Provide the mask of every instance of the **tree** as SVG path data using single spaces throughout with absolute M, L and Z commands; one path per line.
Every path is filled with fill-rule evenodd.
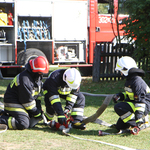
M 143 0 L 145 1 L 139 0 L 126 0 L 124 3 L 127 10 L 128 10 L 129 16 L 128 18 L 123 20 L 122 24 L 125 24 L 125 28 L 124 26 L 123 29 L 127 34 L 125 35 L 128 39 L 131 38 L 131 40 L 135 40 L 134 42 L 136 46 L 136 48 L 134 52 L 134 57 L 136 57 L 138 61 L 139 60 L 148 60 L 148 59 L 150 56 L 150 41 L 149 37 L 150 33 L 150 0 Z M 150 62 L 147 63 L 150 64 Z

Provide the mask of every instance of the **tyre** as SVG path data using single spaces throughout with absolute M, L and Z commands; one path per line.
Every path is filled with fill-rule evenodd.
M 22 58 L 24 54 L 24 50 L 22 50 L 18 53 L 17 58 L 17 63 L 18 65 L 22 65 L 24 63 L 23 58 Z
M 28 63 L 28 61 L 35 58 L 39 56 L 43 56 L 46 57 L 44 53 L 38 49 L 34 48 L 29 48 L 29 50 L 28 48 L 24 54 L 24 50 L 19 52 L 18 55 L 18 64 L 21 65 L 26 65 L 24 64 Z

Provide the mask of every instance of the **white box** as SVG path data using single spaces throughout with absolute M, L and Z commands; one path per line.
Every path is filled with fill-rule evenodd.
M 13 48 L 12 44 L 3 44 L 5 45 L 1 44 L 0 45 L 0 62 L 14 61 L 13 60 Z

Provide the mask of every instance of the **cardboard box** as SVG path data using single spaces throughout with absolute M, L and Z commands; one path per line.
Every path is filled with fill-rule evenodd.
M 7 24 L 7 13 L 0 13 L 0 26 L 6 26 Z

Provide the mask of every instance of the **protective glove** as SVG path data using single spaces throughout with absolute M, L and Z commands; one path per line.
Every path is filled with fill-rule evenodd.
M 41 105 L 41 101 L 37 99 L 36 100 L 36 106 L 40 111 L 42 109 Z
M 33 117 L 40 117 L 42 114 L 43 113 L 41 105 L 41 101 L 40 100 L 36 100 L 36 107 L 35 107 L 31 110 L 27 110 L 30 118 Z
M 120 100 L 120 96 L 119 93 L 116 94 L 112 97 L 114 98 L 112 98 L 114 103 L 118 103 L 116 102 Z
M 41 118 L 42 117 L 43 111 L 41 105 L 41 101 L 40 100 L 36 100 L 37 114 L 33 116 L 36 118 Z
M 43 113 L 43 111 L 40 112 L 40 110 L 38 115 L 34 115 L 34 116 L 30 118 L 30 123 L 29 128 L 30 128 L 34 127 L 37 123 L 43 119 L 42 115 Z
M 136 109 L 135 114 L 136 125 L 139 129 L 141 126 L 142 123 L 143 125 L 144 121 L 143 115 L 144 117 L 144 112 L 137 110 Z M 137 105 L 135 103 L 135 108 L 137 108 Z
M 58 119 L 59 124 L 64 125 L 62 124 L 67 124 L 66 118 L 65 115 L 60 115 L 59 114 Z
M 145 122 L 141 121 L 138 121 L 140 122 L 136 122 L 136 126 L 140 129 L 142 124 Z
M 69 109 L 65 109 L 64 111 L 64 115 L 65 115 L 67 119 L 68 117 L 69 112 L 70 110 Z
M 42 114 L 44 113 L 43 110 L 39 110 L 39 113 L 38 114 L 33 117 L 35 118 L 42 118 Z

